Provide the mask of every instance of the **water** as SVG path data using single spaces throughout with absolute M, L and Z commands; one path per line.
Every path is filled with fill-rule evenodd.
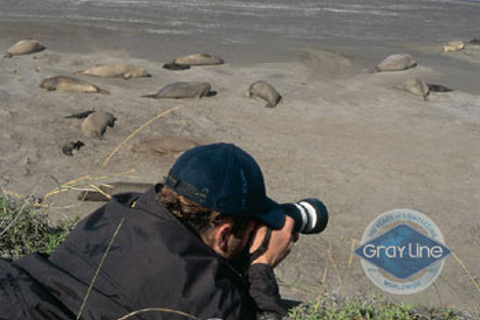
M 449 41 L 453 39 L 468 39 L 480 36 L 480 1 L 450 0 L 272 0 L 265 1 L 249 0 L 36 0 L 0 0 L 0 21 L 17 21 L 67 23 L 82 26 L 90 26 L 127 31 L 140 31 L 153 34 L 204 37 L 214 37 L 222 42 L 243 43 L 267 37 L 273 41 L 278 40 L 297 43 L 335 39 L 339 41 L 426 41 L 434 39 L 440 41 Z
M 6 48 L 20 37 L 35 37 L 45 42 L 51 50 L 78 52 L 105 50 L 127 50 L 134 57 L 164 62 L 182 53 L 201 52 L 214 53 L 237 63 L 290 61 L 298 57 L 298 50 L 308 46 L 340 51 L 354 58 L 358 65 L 371 68 L 388 54 L 406 52 L 413 54 L 419 63 L 439 71 L 438 81 L 444 81 L 444 85 L 461 86 L 466 92 L 478 93 L 480 89 L 478 78 L 480 63 L 455 60 L 440 54 L 441 45 L 447 41 L 480 38 L 480 1 L 475 0 L 262 0 L 35 0 L 0 0 L 0 40 Z M 427 44 L 435 49 L 429 51 L 412 49 L 420 44 Z

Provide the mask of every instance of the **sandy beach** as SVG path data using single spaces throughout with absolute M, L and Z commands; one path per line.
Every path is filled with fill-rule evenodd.
M 175 42 L 172 36 L 152 36 L 84 28 L 25 24 L 1 23 L 0 28 L 0 52 L 5 52 L 15 41 L 30 37 L 40 40 L 48 49 L 35 54 L 0 59 L 0 187 L 5 191 L 43 198 L 58 186 L 88 175 L 96 183 L 118 181 L 161 182 L 178 154 L 160 156 L 132 153 L 131 146 L 143 139 L 159 134 L 181 136 L 204 142 L 228 142 L 236 144 L 253 155 L 263 169 L 269 195 L 280 202 L 292 202 L 308 197 L 318 197 L 326 203 L 331 214 L 328 228 L 320 235 L 303 236 L 288 259 L 277 270 L 284 298 L 304 301 L 314 299 L 326 292 L 336 292 L 348 296 L 382 293 L 366 276 L 357 257 L 352 257 L 352 243 L 356 246 L 368 224 L 381 213 L 395 208 L 410 208 L 422 212 L 435 221 L 443 233 L 446 244 L 472 273 L 468 273 L 453 256 L 448 257 L 441 275 L 432 286 L 418 294 L 407 296 L 384 294 L 390 300 L 471 310 L 478 306 L 480 295 L 475 283 L 479 282 L 480 180 L 480 93 L 477 80 L 480 61 L 480 46 L 469 45 L 461 52 L 441 53 L 443 41 L 427 43 L 387 43 L 380 49 L 370 47 L 300 46 L 275 54 L 275 47 L 243 52 L 223 45 L 219 51 L 212 42 L 187 43 Z M 163 86 L 176 81 L 208 81 L 217 95 L 200 99 L 160 100 L 140 98 L 157 91 Z M 102 140 L 83 137 L 80 120 L 63 118 L 71 114 L 92 109 L 110 111 L 117 119 L 115 127 L 108 128 Z M 153 78 L 131 79 L 104 79 L 73 74 L 96 64 L 129 63 L 147 69 Z M 100 204 L 77 202 L 78 191 L 70 190 L 50 196 L 44 201 L 54 218 L 84 216 Z M 74 76 L 110 91 L 111 95 L 56 92 L 48 92 L 38 86 L 42 79 L 57 75 Z M 222 56 L 227 63 L 218 66 L 198 67 L 176 72 L 163 69 L 161 65 L 177 56 L 196 52 L 205 52 Z M 265 103 L 244 96 L 250 84 L 262 79 L 274 85 L 284 97 L 275 109 L 264 108 Z M 373 67 L 391 53 L 409 53 L 417 59 L 419 66 L 405 71 L 370 73 Z M 401 89 L 405 79 L 417 77 L 452 88 L 453 92 L 432 92 L 426 101 Z M 61 146 L 71 140 L 82 140 L 86 145 L 71 157 L 62 154 Z M 172 108 L 178 108 L 155 121 L 136 134 L 105 163 L 115 149 L 147 121 Z

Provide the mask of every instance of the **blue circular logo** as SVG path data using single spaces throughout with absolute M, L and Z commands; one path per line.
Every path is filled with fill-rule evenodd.
M 433 283 L 442 270 L 446 257 L 450 254 L 450 250 L 445 246 L 443 236 L 435 223 L 425 215 L 417 211 L 409 209 L 396 209 L 382 214 L 369 224 L 364 234 L 359 247 L 355 249 L 355 253 L 362 259 L 361 263 L 366 274 L 375 285 L 385 291 L 396 294 L 412 294 L 423 290 Z

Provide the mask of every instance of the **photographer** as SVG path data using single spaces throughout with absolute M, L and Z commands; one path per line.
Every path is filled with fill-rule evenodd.
M 144 310 L 129 319 L 187 319 L 179 311 L 201 319 L 215 318 L 230 319 L 280 318 L 287 313 L 282 306 L 273 270 L 288 254 L 299 234 L 293 231 L 295 222 L 280 205 L 267 198 L 262 174 L 258 165 L 252 157 L 234 145 L 221 143 L 194 148 L 184 153 L 172 167 L 163 185 L 159 185 L 144 194 L 123 194 L 117 196 L 78 224 L 62 245 L 49 256 L 34 254 L 12 262 L 0 261 L 0 319 L 75 319 L 80 311 L 82 319 L 117 319 L 135 311 Z M 113 234 L 120 225 L 119 231 L 101 267 L 101 263 Z M 97 271 L 98 275 L 83 307 L 82 304 Z M 145 310 L 147 308 L 163 308 L 169 310 Z

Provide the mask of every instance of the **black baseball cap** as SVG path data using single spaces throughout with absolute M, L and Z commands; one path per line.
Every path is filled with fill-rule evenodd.
M 174 164 L 165 180 L 165 185 L 197 204 L 217 211 L 226 216 L 249 218 L 255 218 L 261 221 L 273 229 L 281 229 L 285 222 L 285 213 L 279 204 L 267 197 L 263 175 L 257 162 L 246 152 L 233 144 L 218 143 L 192 148 L 181 155 Z

